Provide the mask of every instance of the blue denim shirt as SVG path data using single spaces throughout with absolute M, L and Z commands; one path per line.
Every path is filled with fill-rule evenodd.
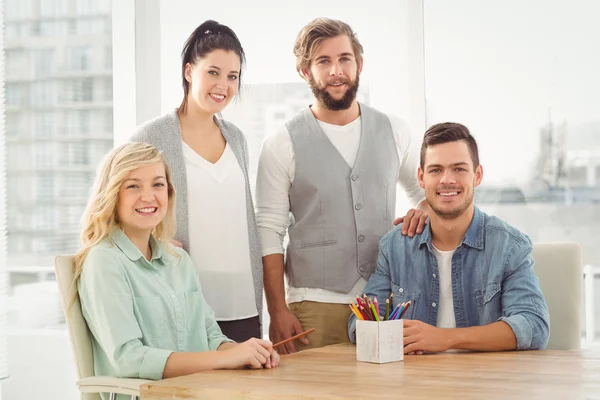
M 497 321 L 504 321 L 511 327 L 516 337 L 517 350 L 544 349 L 549 339 L 549 312 L 533 268 L 532 243 L 526 235 L 496 217 L 487 215 L 475 206 L 473 219 L 461 243 L 456 249 L 452 258 L 452 288 L 456 328 L 487 325 Z M 401 225 L 395 228 L 381 239 L 376 271 L 371 277 L 364 291 L 369 296 L 377 296 L 382 314 L 385 307 L 383 300 L 393 291 L 393 305 L 411 300 L 411 305 L 403 318 L 418 320 L 436 326 L 438 313 L 439 291 L 439 275 L 437 261 L 433 249 L 430 224 L 423 233 L 410 238 L 401 234 Z M 349 320 L 349 337 L 355 342 L 356 317 L 352 315 Z

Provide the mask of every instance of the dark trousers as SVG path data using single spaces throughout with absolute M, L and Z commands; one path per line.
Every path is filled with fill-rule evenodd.
M 251 338 L 261 338 L 261 326 L 259 316 L 249 318 L 230 321 L 217 321 L 223 334 L 233 341 L 240 343 L 246 341 Z

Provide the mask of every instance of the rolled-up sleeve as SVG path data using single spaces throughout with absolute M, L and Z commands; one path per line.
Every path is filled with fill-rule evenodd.
M 78 289 L 84 317 L 93 336 L 102 349 L 113 369 L 120 377 L 148 379 L 158 380 L 162 378 L 166 362 L 172 351 L 148 347 L 142 344 L 142 332 L 134 314 L 132 293 L 127 281 L 126 276 L 118 260 L 110 252 L 102 250 L 91 251 L 86 259 Z
M 274 136 L 265 140 L 259 158 L 256 181 L 256 219 L 261 245 L 262 256 L 284 253 L 283 243 L 287 230 L 291 223 L 289 196 L 295 170 L 295 164 L 292 145 L 287 128 L 283 124 Z
M 515 246 L 508 256 L 506 268 L 507 273 L 502 286 L 502 293 L 503 315 L 499 320 L 508 324 L 515 334 L 518 350 L 544 349 L 548 343 L 550 328 L 550 321 L 548 308 L 540 287 L 538 279 L 533 270 L 532 245 L 530 239 L 524 236 Z
M 370 278 L 363 292 L 367 296 L 381 299 L 388 297 L 391 290 L 391 284 L 390 265 L 387 254 L 389 235 L 386 235 L 380 240 L 379 251 L 376 270 Z M 352 343 L 356 343 L 356 321 L 357 317 L 352 313 L 348 322 L 348 334 L 349 338 Z M 379 310 L 380 315 L 384 313 L 385 309 L 385 303 L 379 303 Z

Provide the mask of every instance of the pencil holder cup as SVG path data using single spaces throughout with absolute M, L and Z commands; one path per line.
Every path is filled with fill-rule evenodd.
M 404 357 L 403 334 L 403 320 L 392 320 L 379 322 L 366 320 L 356 320 L 356 353 L 358 361 L 376 363 L 383 363 L 403 361 Z

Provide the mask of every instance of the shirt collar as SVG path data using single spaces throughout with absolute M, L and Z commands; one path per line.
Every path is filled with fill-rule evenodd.
M 485 220 L 480 210 L 475 206 L 472 220 L 462 240 L 461 245 L 463 244 L 478 250 L 483 250 L 484 246 L 484 224 Z M 433 251 L 431 225 L 428 223 L 421 236 L 419 247 L 426 244 L 430 250 Z
M 130 260 L 135 262 L 141 258 L 145 258 L 138 248 L 134 245 L 121 228 L 115 227 L 109 236 L 115 244 Z M 151 235 L 149 241 L 152 253 L 150 262 L 156 259 L 161 259 L 162 255 L 162 247 L 158 241 Z

